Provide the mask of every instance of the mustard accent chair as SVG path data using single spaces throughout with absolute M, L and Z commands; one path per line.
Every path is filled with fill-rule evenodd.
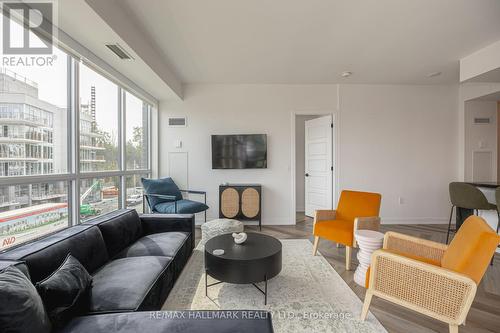
M 361 316 L 362 321 L 366 318 L 371 300 L 374 295 L 444 322 L 448 324 L 450 333 L 457 333 L 459 325 L 464 324 L 475 295 L 477 287 L 486 271 L 500 241 L 500 236 L 480 217 L 473 215 L 466 219 L 449 245 L 435 242 L 393 232 L 386 232 L 384 239 L 383 249 L 375 251 L 371 258 L 370 275 Z
M 337 245 L 342 244 L 346 246 L 346 270 L 351 270 L 351 259 L 352 247 L 356 247 L 354 236 L 354 231 L 360 229 L 378 230 L 380 225 L 380 220 L 379 215 L 381 200 L 381 195 L 376 193 L 353 191 L 345 190 L 341 192 L 337 210 L 316 210 L 314 220 L 314 240 L 313 255 L 316 255 L 320 237 L 337 243 Z

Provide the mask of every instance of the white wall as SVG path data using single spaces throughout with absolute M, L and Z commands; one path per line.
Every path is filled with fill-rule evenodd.
M 460 60 L 460 83 L 480 75 L 496 69 L 500 67 L 500 41 L 496 42 L 485 47 L 465 57 Z
M 458 88 L 458 122 L 459 120 L 458 129 L 458 139 L 459 143 L 457 148 L 458 150 L 458 159 L 459 165 L 458 176 L 458 180 L 463 181 L 465 180 L 465 112 L 465 102 L 474 99 L 484 96 L 500 92 L 500 83 L 490 82 L 477 83 L 477 82 L 461 83 Z
M 314 114 L 329 112 L 337 113 L 340 129 L 339 175 L 341 188 L 375 191 L 383 193 L 382 216 L 385 223 L 408 223 L 445 222 L 449 210 L 448 183 L 457 178 L 458 124 L 457 102 L 458 98 L 457 88 L 452 86 L 424 86 L 342 85 L 338 91 L 336 85 L 186 85 L 184 102 L 160 103 L 160 176 L 168 175 L 168 151 L 187 151 L 189 155 L 189 183 L 191 188 L 208 191 L 209 217 L 218 216 L 218 185 L 223 182 L 257 182 L 263 185 L 263 224 L 295 224 L 295 216 L 291 216 L 291 149 L 291 120 L 294 112 Z M 210 134 L 266 133 L 268 137 L 268 169 L 258 170 L 211 170 Z M 166 128 L 166 115 L 187 115 L 188 128 Z M 183 147 L 179 150 L 172 146 L 175 139 L 182 139 Z M 403 197 L 403 205 L 398 204 L 398 197 Z M 340 90 L 340 101 L 336 96 Z
M 479 101 L 469 101 L 465 102 L 465 181 L 473 181 L 473 153 L 476 151 L 485 151 L 492 152 L 492 173 L 490 181 L 496 181 L 497 159 L 497 101 Z M 485 118 L 490 118 L 490 124 L 474 124 L 474 117 Z
M 181 139 L 183 146 L 179 151 L 188 151 L 189 187 L 193 189 L 206 190 L 208 205 L 212 208 L 207 212 L 209 217 L 218 216 L 218 185 L 225 182 L 261 183 L 263 187 L 263 224 L 295 224 L 295 216 L 290 217 L 291 187 L 291 116 L 293 111 L 334 111 L 337 104 L 336 87 L 332 85 L 187 85 L 184 89 L 184 101 L 171 104 L 160 103 L 160 175 L 168 175 L 168 152 L 177 151 L 173 146 L 173 140 Z M 210 134 L 246 134 L 266 133 L 268 141 L 268 169 L 228 170 L 211 170 Z M 166 117 L 168 115 L 187 115 L 188 128 L 166 128 Z
M 296 147 L 295 146 L 296 153 L 295 158 L 296 182 L 295 180 L 296 188 L 296 212 L 305 212 L 305 144 L 305 121 L 313 119 L 319 117 L 315 115 L 297 115 L 295 125 L 295 135 Z
M 448 189 L 449 182 L 457 179 L 458 175 L 458 114 L 457 110 L 458 90 L 456 86 L 423 86 L 347 85 L 340 88 L 341 127 L 340 162 L 340 187 L 378 192 L 382 193 L 382 209 L 381 214 L 385 223 L 435 223 L 447 221 L 450 207 Z M 401 196 L 403 204 L 398 204 Z

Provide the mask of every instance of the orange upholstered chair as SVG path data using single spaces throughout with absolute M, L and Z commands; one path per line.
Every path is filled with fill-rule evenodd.
M 464 323 L 469 310 L 474 299 L 477 287 L 487 269 L 500 241 L 500 236 L 479 216 L 470 216 L 460 228 L 450 244 L 448 245 L 393 232 L 385 233 L 383 249 L 375 251 L 372 256 L 369 277 L 369 281 L 361 318 L 365 320 L 371 300 L 374 295 L 444 322 L 448 324 L 451 333 L 458 333 L 458 326 Z
M 338 205 L 337 210 L 320 210 L 316 211 L 314 219 L 314 244 L 313 255 L 316 255 L 320 237 L 346 246 L 346 270 L 350 270 L 351 266 L 351 257 L 352 247 L 356 247 L 354 236 L 354 231 L 361 229 L 378 230 L 380 225 L 379 213 L 381 201 L 381 195 L 377 193 L 361 192 L 344 190 L 341 194 Z

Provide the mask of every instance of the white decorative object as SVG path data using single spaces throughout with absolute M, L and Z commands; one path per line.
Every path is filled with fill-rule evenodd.
M 214 237 L 222 234 L 231 233 L 239 233 L 244 231 L 244 227 L 243 223 L 237 220 L 229 219 L 216 219 L 205 223 L 201 225 L 202 237 L 200 243 L 204 245 L 208 240 Z
M 213 251 L 213 255 L 219 256 L 224 254 L 226 252 L 222 249 L 216 249 L 214 250 Z
M 371 256 L 374 251 L 381 248 L 383 243 L 384 234 L 380 232 L 369 230 L 358 230 L 354 232 L 354 236 L 358 245 L 359 249 L 357 256 L 359 264 L 354 274 L 354 281 L 359 285 L 365 287 L 366 281 L 366 276 L 367 270 L 370 265 L 371 260 Z
M 248 237 L 246 233 L 242 232 L 243 233 L 233 233 L 232 236 L 236 244 L 240 244 L 244 243 L 247 239 L 247 237 Z

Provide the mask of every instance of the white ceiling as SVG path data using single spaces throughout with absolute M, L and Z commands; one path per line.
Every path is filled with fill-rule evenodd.
M 291 84 L 348 82 L 357 83 L 423 83 L 459 83 L 459 59 L 500 39 L 500 0 L 494 0 L 255 0 L 122 0 L 120 4 L 137 26 L 151 41 L 183 83 L 287 83 Z M 355 74 L 347 79 L 340 79 L 340 73 L 347 70 Z M 428 78 L 427 73 L 442 72 L 440 76 Z
M 123 39 L 83 0 L 66 0 L 58 2 L 58 19 L 57 26 L 62 30 L 89 50 L 98 57 L 146 91 L 160 100 L 173 99 L 177 98 L 177 95 L 162 78 L 159 77 L 155 71 L 128 46 L 128 42 Z M 134 57 L 135 61 L 125 61 L 121 60 L 104 45 L 107 43 L 118 43 L 125 48 Z

